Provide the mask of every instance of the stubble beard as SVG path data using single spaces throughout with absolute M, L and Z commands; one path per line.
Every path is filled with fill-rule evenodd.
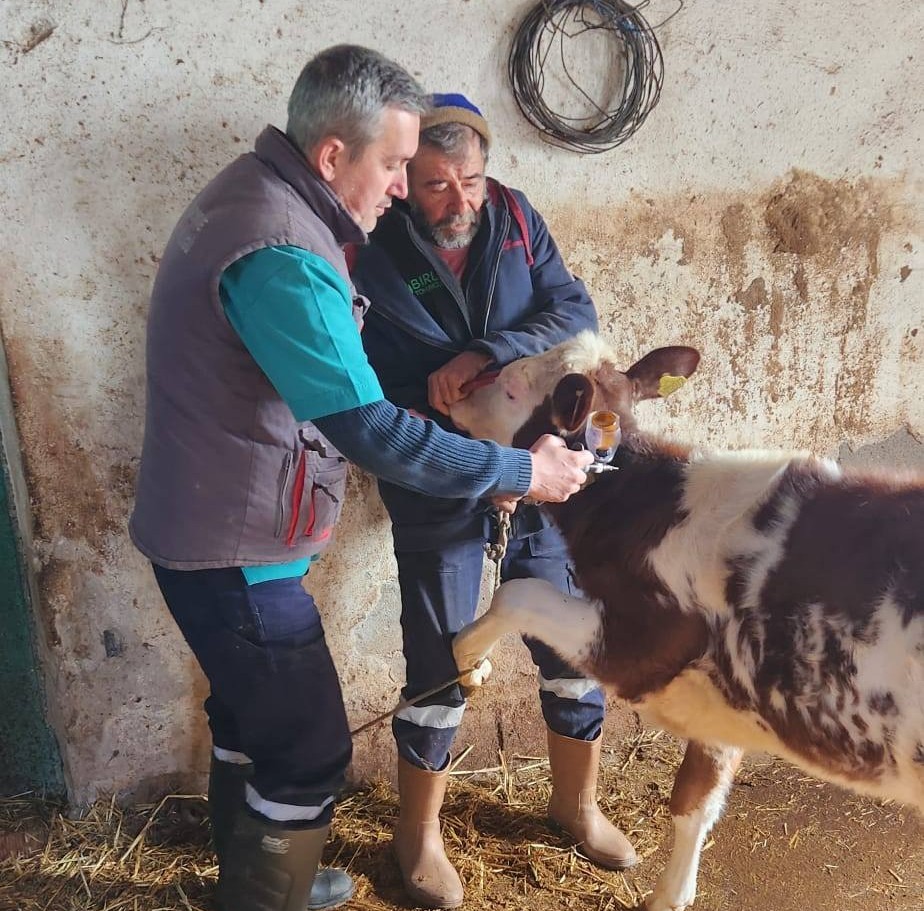
M 426 221 L 421 211 L 411 203 L 410 207 L 415 225 L 420 233 L 429 241 L 442 249 L 454 250 L 465 248 L 471 244 L 480 226 L 484 209 L 464 216 L 454 216 L 432 225 Z M 460 223 L 467 226 L 466 230 L 461 232 L 454 230 Z

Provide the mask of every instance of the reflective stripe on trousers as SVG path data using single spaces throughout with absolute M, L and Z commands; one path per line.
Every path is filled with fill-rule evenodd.
M 211 692 L 205 704 L 217 759 L 232 762 L 252 760 L 254 770 L 245 793 L 249 806 L 269 820 L 320 827 L 329 823 L 334 802 L 344 783 L 352 747 L 339 681 L 326 644 L 316 605 L 297 577 L 248 584 L 239 568 L 180 571 L 154 566 L 155 576 L 170 610 L 209 681 Z
M 482 540 L 468 540 L 431 551 L 396 552 L 402 601 L 401 619 L 408 680 L 402 694 L 407 699 L 453 677 L 457 672 L 450 647 L 453 635 L 473 620 L 478 600 L 484 557 Z M 577 739 L 592 740 L 600 735 L 604 714 L 604 696 L 596 683 L 580 676 L 544 644 L 523 637 L 540 674 L 540 704 L 546 724 L 556 733 Z M 393 720 L 392 726 L 400 755 L 415 766 L 436 770 L 443 768 L 466 705 L 459 687 L 454 685 L 414 707 L 401 711 Z M 556 529 L 548 528 L 527 537 L 511 539 L 502 566 L 502 579 L 541 578 L 566 591 L 574 592 L 568 571 L 565 545 Z

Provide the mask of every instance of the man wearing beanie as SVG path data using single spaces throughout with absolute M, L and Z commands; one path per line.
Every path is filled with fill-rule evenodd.
M 362 341 L 387 397 L 452 429 L 447 408 L 464 396 L 464 386 L 485 369 L 544 351 L 597 324 L 595 309 L 582 282 L 569 273 L 544 222 L 522 194 L 484 175 L 492 136 L 481 111 L 462 94 L 432 95 L 431 110 L 422 117 L 419 149 L 410 163 L 407 202 L 396 201 L 356 258 L 352 279 L 375 302 L 366 320 Z M 482 499 L 454 500 L 419 494 L 380 480 L 380 491 L 391 518 L 402 600 L 402 623 L 407 671 L 405 696 L 412 697 L 454 676 L 451 636 L 473 620 L 479 594 L 485 543 L 495 522 L 490 502 Z M 393 842 L 407 891 L 414 902 L 427 907 L 452 908 L 463 900 L 462 882 L 445 854 L 438 816 L 447 783 L 450 748 L 466 704 L 460 687 L 452 686 L 421 703 L 399 711 L 392 724 L 399 754 L 400 811 Z M 619 870 L 637 862 L 632 845 L 600 812 L 595 797 L 605 700 L 595 683 L 579 676 L 541 643 L 525 640 L 539 672 L 539 700 L 547 728 L 553 786 L 549 818 L 573 837 L 584 855 L 601 866 Z M 535 506 L 520 506 L 512 518 L 512 531 L 501 569 L 502 579 L 541 578 L 572 592 L 564 540 Z

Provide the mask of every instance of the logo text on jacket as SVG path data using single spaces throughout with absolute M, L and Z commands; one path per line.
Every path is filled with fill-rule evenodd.
M 407 285 L 409 289 L 415 296 L 419 297 L 430 292 L 444 287 L 443 283 L 434 270 L 430 270 L 408 280 Z

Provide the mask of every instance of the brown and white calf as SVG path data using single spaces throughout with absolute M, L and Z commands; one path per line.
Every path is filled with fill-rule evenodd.
M 805 454 L 758 451 L 708 453 L 653 439 L 639 430 L 633 408 L 638 401 L 667 395 L 697 368 L 696 349 L 677 347 L 656 349 L 625 372 L 618 371 L 600 338 L 587 333 L 544 354 L 512 363 L 496 379 L 453 407 L 453 420 L 476 436 L 528 447 L 541 433 L 579 434 L 592 410 L 617 412 L 625 436 L 613 462 L 619 470 L 602 474 L 566 503 L 546 506 L 565 535 L 584 599 L 572 597 L 539 580 L 515 580 L 501 586 L 488 611 L 454 640 L 457 666 L 472 669 L 505 632 L 527 633 L 547 643 L 576 667 L 631 703 L 646 720 L 689 741 L 670 797 L 675 836 L 671 857 L 646 906 L 652 911 L 679 911 L 694 902 L 700 850 L 719 815 L 744 750 L 768 751 L 789 760 L 818 777 L 876 797 L 896 799 L 924 811 L 924 478 L 848 473 L 832 461 Z M 485 675 L 476 670 L 466 682 L 477 686 Z

